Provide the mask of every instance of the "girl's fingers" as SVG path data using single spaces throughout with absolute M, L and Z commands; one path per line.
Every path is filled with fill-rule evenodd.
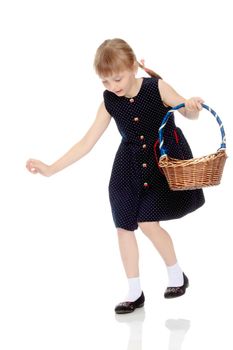
M 29 159 L 26 164 L 26 168 L 33 174 L 38 174 L 38 173 L 45 176 L 50 176 L 49 167 L 49 166 L 38 160 L 30 159 Z
M 35 167 L 31 166 L 30 165 L 29 171 L 32 173 L 37 173 L 38 171 Z
M 204 103 L 204 100 L 202 98 L 198 97 L 194 97 L 186 101 L 186 106 L 187 110 L 192 111 L 198 111 L 202 110 L 203 106 L 202 108 L 202 103 Z
M 30 161 L 27 161 L 26 166 L 26 167 L 30 172 Z
M 197 105 L 199 110 L 202 110 L 203 106 L 202 108 L 202 103 L 203 105 L 204 101 L 202 98 L 198 97 L 197 100 Z
M 195 104 L 193 100 L 189 100 L 186 105 L 187 110 L 191 111 L 195 110 Z
M 29 159 L 26 164 L 26 168 L 32 173 L 36 174 L 38 171 L 36 168 L 35 162 L 37 161 L 30 159 Z

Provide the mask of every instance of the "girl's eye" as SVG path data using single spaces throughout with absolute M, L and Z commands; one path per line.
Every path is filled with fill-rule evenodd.
M 116 78 L 115 81 L 117 82 L 121 81 L 121 78 Z

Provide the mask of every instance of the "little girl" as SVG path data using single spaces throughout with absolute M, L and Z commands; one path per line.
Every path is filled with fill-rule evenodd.
M 122 39 L 105 40 L 97 50 L 94 62 L 94 67 L 104 86 L 103 101 L 100 105 L 95 120 L 83 138 L 64 155 L 51 165 L 47 165 L 38 160 L 28 159 L 26 167 L 33 174 L 39 173 L 45 176 L 50 176 L 79 160 L 90 151 L 107 128 L 112 118 L 114 119 L 122 138 L 114 160 L 109 186 L 109 196 L 114 223 L 117 230 L 120 252 L 126 275 L 128 279 L 129 289 L 124 301 L 115 306 L 115 313 L 129 313 L 144 305 L 145 298 L 140 284 L 139 269 L 139 255 L 137 243 L 134 232 L 139 226 L 141 230 L 151 241 L 160 254 L 166 265 L 168 273 L 168 285 L 164 294 L 164 298 L 175 298 L 184 294 L 190 282 L 178 263 L 171 238 L 167 232 L 160 226 L 160 221 L 179 218 L 201 207 L 205 203 L 203 190 L 171 191 L 164 175 L 156 161 L 159 156 L 158 148 L 154 153 L 154 148 L 158 143 L 156 137 L 163 118 L 171 108 L 181 103 L 185 104 L 184 108 L 179 109 L 180 113 L 188 118 L 197 118 L 204 102 L 200 97 L 193 97 L 187 100 L 180 95 L 156 73 L 146 68 L 143 61 L 139 64 L 131 47 Z M 165 126 L 164 137 L 168 154 L 172 157 L 180 159 L 187 159 L 192 158 L 192 152 L 181 130 L 176 127 L 173 114 Z M 144 69 L 151 77 L 136 78 L 138 67 Z

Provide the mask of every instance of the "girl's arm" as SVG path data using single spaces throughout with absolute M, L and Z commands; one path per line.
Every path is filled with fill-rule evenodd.
M 51 165 L 47 165 L 38 160 L 32 159 L 28 159 L 26 166 L 29 171 L 34 174 L 40 173 L 45 176 L 50 176 L 54 174 L 77 161 L 87 154 L 93 147 L 107 128 L 111 120 L 111 116 L 110 116 L 105 107 L 104 102 L 102 102 L 99 108 L 97 113 L 96 118 L 92 125 L 82 139 L 70 149 L 70 150 L 54 163 Z
M 201 97 L 193 97 L 189 99 L 186 99 L 180 95 L 167 83 L 163 80 L 159 78 L 159 83 L 158 81 L 160 95 L 163 102 L 166 106 L 169 106 L 173 107 L 181 103 L 185 103 L 185 107 L 178 110 L 181 114 L 188 118 L 193 119 L 197 119 L 199 115 L 199 111 L 203 108 L 201 104 L 205 102 L 204 101 Z

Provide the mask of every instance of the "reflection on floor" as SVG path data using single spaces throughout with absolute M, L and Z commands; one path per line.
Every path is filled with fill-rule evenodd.
M 122 315 L 115 315 L 117 322 L 123 323 L 128 325 L 129 329 L 129 338 L 128 343 L 127 350 L 143 350 L 142 343 L 143 323 L 145 319 L 145 312 L 144 308 L 135 310 L 133 313 Z M 165 325 L 170 332 L 168 346 L 168 350 L 181 350 L 182 344 L 184 340 L 185 335 L 190 327 L 190 321 L 185 319 L 169 319 L 165 321 Z

